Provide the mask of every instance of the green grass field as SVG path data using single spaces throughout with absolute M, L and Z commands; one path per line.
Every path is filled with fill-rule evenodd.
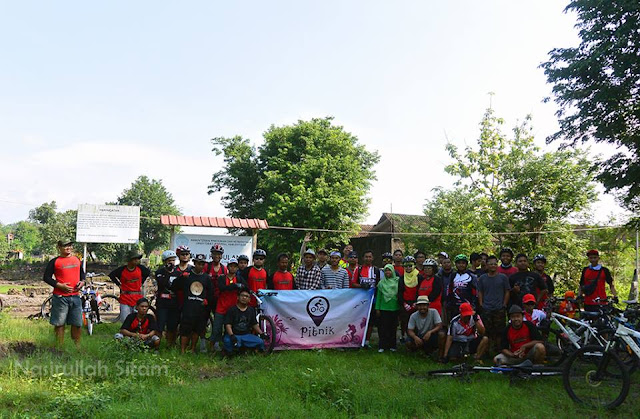
M 596 412 L 579 408 L 568 398 L 558 377 L 519 381 L 510 386 L 508 377 L 486 373 L 474 375 L 468 383 L 452 378 L 425 379 L 424 372 L 442 367 L 425 357 L 403 352 L 379 354 L 374 350 L 337 351 L 330 350 L 282 352 L 270 356 L 246 355 L 227 360 L 203 354 L 182 356 L 176 351 L 162 349 L 159 354 L 129 351 L 118 345 L 111 339 L 118 325 L 98 325 L 93 337 L 83 336 L 81 349 L 77 351 L 67 335 L 62 351 L 54 350 L 52 330 L 46 321 L 32 321 L 12 318 L 6 313 L 0 313 L 0 382 L 0 416 L 5 417 L 125 417 L 149 415 L 164 417 L 439 417 L 637 417 L 640 405 L 636 382 L 624 406 L 612 412 Z M 75 374 L 82 369 L 85 374 Z

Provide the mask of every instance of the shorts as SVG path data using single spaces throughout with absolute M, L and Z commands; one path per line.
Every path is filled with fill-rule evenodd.
M 190 336 L 195 333 L 195 334 L 200 335 L 205 331 L 208 318 L 203 316 L 195 317 L 183 316 L 180 323 L 180 336 Z
M 159 341 L 160 339 L 161 338 L 156 335 L 151 336 L 151 337 L 144 341 L 145 346 L 151 347 L 155 346 L 155 342 Z M 132 337 L 125 337 L 120 333 L 116 333 L 114 337 L 116 340 L 129 339 L 127 340 L 135 339 Z
M 482 336 L 479 336 L 474 339 L 467 342 L 453 341 L 447 355 L 451 358 L 462 358 L 466 354 L 475 354 L 479 345 L 482 340 Z
M 500 310 L 483 311 L 481 315 L 482 320 L 486 330 L 485 335 L 491 338 L 495 338 L 500 336 L 503 331 L 506 324 L 506 315 L 504 309 L 498 309 Z
M 165 326 L 167 332 L 175 332 L 178 326 L 180 313 L 178 308 L 156 308 L 157 326 L 157 330 L 161 333 L 165 330 Z
M 501 353 L 494 357 L 494 361 L 496 365 L 514 365 L 522 363 L 525 360 L 533 360 L 537 351 L 535 346 L 529 350 L 524 358 L 512 357 L 506 355 Z
M 82 312 L 82 303 L 81 299 L 78 295 L 68 296 L 63 296 L 54 294 L 52 297 L 52 304 L 50 316 L 50 324 L 57 327 L 67 325 L 82 327 L 83 323 Z

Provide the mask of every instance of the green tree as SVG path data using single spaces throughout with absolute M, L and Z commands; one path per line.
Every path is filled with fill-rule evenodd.
M 117 201 L 117 205 L 140 206 L 140 215 L 147 218 L 141 218 L 140 223 L 140 239 L 142 243 L 144 253 L 148 255 L 154 250 L 167 247 L 170 240 L 170 228 L 162 225 L 156 220 L 148 218 L 158 218 L 162 215 L 179 215 L 180 212 L 174 201 L 172 195 L 164 186 L 160 180 L 150 179 L 146 176 L 139 176 L 128 189 L 123 190 Z
M 234 217 L 267 219 L 271 225 L 346 230 L 355 230 L 366 213 L 369 200 L 367 195 L 375 175 L 374 167 L 379 160 L 378 154 L 367 150 L 355 136 L 332 123 L 333 118 L 327 117 L 279 127 L 272 125 L 264 134 L 264 143 L 257 149 L 250 144 L 249 140 L 238 137 L 212 139 L 214 153 L 224 156 L 224 167 L 213 175 L 209 193 L 227 192 L 222 201 L 229 214 Z M 260 245 L 274 251 L 287 251 L 293 253 L 298 249 L 304 236 L 304 231 L 286 231 L 268 230 L 260 233 Z M 318 233 L 313 238 L 313 245 L 324 245 L 345 240 L 349 234 Z
M 549 137 L 548 141 L 564 140 L 566 145 L 574 145 L 588 141 L 603 142 L 615 146 L 618 152 L 603 162 L 596 162 L 595 167 L 599 170 L 598 178 L 608 191 L 618 191 L 622 202 L 627 208 L 638 213 L 640 209 L 640 103 L 637 99 L 640 95 L 640 3 L 635 0 L 571 0 L 564 11 L 577 14 L 577 27 L 581 41 L 580 45 L 574 48 L 556 48 L 549 52 L 549 60 L 541 65 L 553 90 L 554 101 L 558 104 L 559 131 Z
M 30 211 L 29 219 L 40 229 L 41 241 L 39 248 L 43 253 L 52 255 L 57 253 L 56 246 L 58 240 L 63 239 L 75 239 L 77 212 L 76 210 L 70 210 L 63 212 L 57 212 L 57 206 L 54 200 L 50 203 L 44 203 L 40 206 Z
M 27 256 L 28 256 L 39 250 L 42 243 L 42 238 L 39 227 L 38 225 L 32 222 L 24 221 L 20 221 L 14 225 L 12 229 L 14 236 L 13 248 L 21 250 Z

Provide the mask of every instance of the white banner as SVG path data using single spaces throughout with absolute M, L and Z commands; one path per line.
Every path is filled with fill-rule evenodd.
M 225 265 L 230 258 L 236 258 L 243 253 L 251 258 L 253 247 L 253 241 L 251 236 L 214 235 L 190 234 L 179 234 L 175 235 L 170 246 L 174 251 L 177 246 L 184 245 L 190 248 L 192 255 L 201 254 L 206 255 L 210 260 L 210 249 L 215 244 L 221 244 L 224 248 L 224 253 L 222 261 Z
M 137 243 L 139 239 L 140 219 L 140 207 L 134 206 L 102 205 L 82 204 L 78 206 L 77 221 L 76 241 L 82 243 L 123 243 L 132 244 Z
M 268 294 L 262 297 L 263 303 L 261 307 L 267 315 L 271 316 L 276 326 L 276 350 L 324 348 L 347 347 L 363 347 L 374 295 L 374 289 L 365 290 L 361 289 L 335 289 L 333 290 L 300 290 L 284 291 L 262 290 Z

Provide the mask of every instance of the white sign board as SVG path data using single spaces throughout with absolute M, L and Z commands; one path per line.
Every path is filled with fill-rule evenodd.
M 179 246 L 183 245 L 189 247 L 192 255 L 201 254 L 206 255 L 210 260 L 210 250 L 213 245 L 217 243 L 222 245 L 225 251 L 222 260 L 225 265 L 230 258 L 235 258 L 243 254 L 251 257 L 253 246 L 252 236 L 213 235 L 191 234 L 185 234 L 181 233 L 174 236 L 170 247 L 174 250 Z
M 134 206 L 102 205 L 82 204 L 78 206 L 77 223 L 76 241 L 82 243 L 123 243 L 132 244 L 137 243 L 139 239 L 140 221 L 140 207 Z

